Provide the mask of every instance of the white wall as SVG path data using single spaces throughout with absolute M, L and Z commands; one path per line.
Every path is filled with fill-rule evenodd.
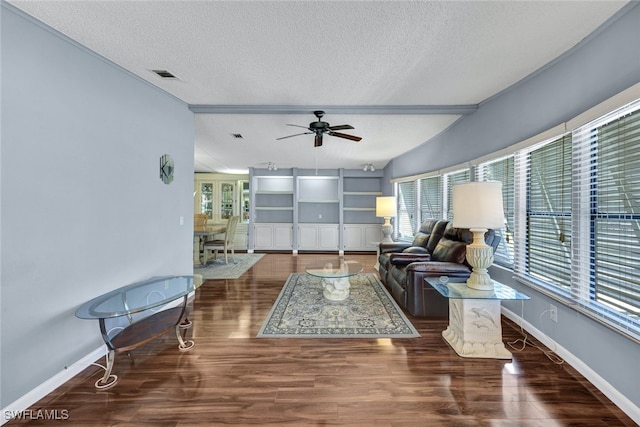
M 77 320 L 73 312 L 84 302 L 107 291 L 151 276 L 173 274 L 192 274 L 193 168 L 194 127 L 192 114 L 186 105 L 31 20 L 3 3 L 1 21 L 2 42 L 1 271 L 1 338 L 0 342 L 1 378 L 0 407 L 4 407 L 100 346 L 102 342 L 97 321 Z M 166 186 L 159 178 L 159 157 L 167 152 L 173 157 L 176 167 L 174 183 Z

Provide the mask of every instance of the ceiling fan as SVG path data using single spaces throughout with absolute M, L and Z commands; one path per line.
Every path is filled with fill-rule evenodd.
M 323 140 L 323 134 L 327 133 L 328 135 L 347 139 L 358 142 L 363 138 L 334 131 L 339 130 L 354 129 L 354 127 L 346 124 L 344 125 L 330 126 L 330 124 L 321 120 L 325 113 L 324 111 L 313 111 L 314 115 L 318 118 L 318 122 L 311 122 L 308 126 L 304 126 L 291 124 L 286 124 L 289 126 L 293 126 L 308 129 L 308 132 L 300 133 L 279 138 L 276 139 L 279 140 L 296 136 L 308 134 L 315 134 L 315 138 L 314 147 L 318 147 L 322 146 Z

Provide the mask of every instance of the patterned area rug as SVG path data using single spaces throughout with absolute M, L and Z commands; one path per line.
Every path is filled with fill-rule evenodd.
M 350 278 L 350 296 L 342 301 L 330 301 L 324 298 L 321 278 L 305 274 L 293 273 L 289 277 L 257 336 L 263 338 L 276 337 L 299 338 L 406 338 L 419 337 L 420 335 L 401 310 L 374 274 L 360 274 Z
M 227 266 L 224 262 L 224 257 L 221 253 L 216 260 L 210 260 L 206 266 L 194 268 L 194 274 L 198 274 L 202 275 L 204 279 L 237 279 L 262 258 L 265 254 L 236 253 L 234 257 L 236 262 L 234 263 L 233 257 L 229 256 L 229 263 Z

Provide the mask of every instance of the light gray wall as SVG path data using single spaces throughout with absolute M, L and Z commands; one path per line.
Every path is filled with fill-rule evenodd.
M 109 290 L 152 276 L 174 274 L 192 274 L 193 168 L 194 127 L 192 114 L 184 104 L 26 18 L 3 2 L 1 21 L 2 42 L 1 217 L 1 396 L 0 407 L 4 407 L 102 345 L 97 321 L 77 320 L 73 312 L 84 302 Z M 174 183 L 166 186 L 159 178 L 159 157 L 167 152 L 173 157 L 176 167 Z
M 565 57 L 504 93 L 481 105 L 477 112 L 465 118 L 430 142 L 392 161 L 388 166 L 393 178 L 423 173 L 472 160 L 526 139 L 570 119 L 640 81 L 640 7 L 634 2 L 623 16 Z M 524 303 L 524 318 L 582 361 L 636 405 L 640 407 L 640 373 L 638 369 L 639 345 L 584 316 L 514 281 L 511 272 L 493 268 L 492 275 L 497 279 L 530 295 L 533 299 Z M 551 302 L 558 306 L 558 324 L 549 325 L 547 318 L 540 319 L 540 314 L 548 309 Z M 515 314 L 521 314 L 521 306 L 516 303 L 504 303 Z

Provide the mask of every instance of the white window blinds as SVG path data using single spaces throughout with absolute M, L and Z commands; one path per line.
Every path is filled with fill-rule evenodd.
M 574 229 L 590 239 L 582 239 L 574 246 L 573 265 L 577 279 L 573 291 L 573 296 L 584 303 L 596 303 L 591 308 L 604 313 L 609 321 L 618 322 L 618 316 L 629 316 L 637 322 L 640 316 L 640 102 L 620 111 L 615 112 L 574 132 L 576 148 L 576 172 L 574 176 L 577 188 L 574 192 L 574 208 L 581 210 L 574 215 Z
M 420 190 L 420 204 L 419 202 L 420 216 L 419 223 L 421 223 L 428 219 L 439 219 L 443 218 L 442 199 L 442 176 L 433 176 L 435 177 L 424 178 L 420 179 L 418 183 Z
M 512 155 L 508 157 L 481 164 L 476 169 L 476 177 L 478 181 L 500 181 L 502 185 L 503 205 L 505 217 L 505 228 L 495 231 L 500 237 L 500 241 L 494 257 L 495 262 L 500 264 L 509 266 L 513 264 L 513 255 L 514 241 L 513 237 L 514 223 L 514 159 Z
M 446 204 L 447 208 L 445 218 L 449 220 L 453 220 L 453 186 L 459 183 L 470 182 L 470 170 L 468 169 L 461 170 L 443 175 L 445 176 L 446 187 L 447 191 L 446 196 Z
M 571 182 L 571 135 L 566 135 L 521 155 L 521 161 L 518 172 L 522 180 L 520 190 L 525 192 L 526 196 L 520 201 L 526 204 L 518 207 L 524 214 L 516 238 L 521 239 L 522 245 L 518 248 L 522 253 L 516 251 L 516 257 L 521 257 L 516 273 L 554 285 L 569 289 L 571 284 Z
M 417 229 L 416 224 L 416 181 L 408 181 L 398 183 L 397 208 L 397 228 L 400 239 L 412 239 Z

